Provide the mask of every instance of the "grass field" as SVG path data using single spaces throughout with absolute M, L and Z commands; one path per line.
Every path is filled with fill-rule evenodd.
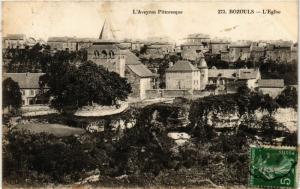
M 22 130 L 28 130 L 33 133 L 40 133 L 44 132 L 47 133 L 52 134 L 59 137 L 68 136 L 77 134 L 81 134 L 85 133 L 85 130 L 80 128 L 75 128 L 64 125 L 58 124 L 19 124 L 13 129 Z

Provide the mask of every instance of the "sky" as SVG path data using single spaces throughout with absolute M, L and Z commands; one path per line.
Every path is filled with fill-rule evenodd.
M 2 29 L 3 35 L 20 33 L 24 34 L 28 37 L 41 38 L 45 40 L 49 37 L 55 36 L 86 37 L 97 38 L 105 19 L 108 19 L 118 39 L 130 38 L 135 39 L 144 39 L 148 37 L 159 36 L 167 36 L 180 43 L 188 34 L 195 33 L 203 33 L 208 34 L 212 37 L 227 38 L 234 40 L 275 40 L 280 39 L 297 41 L 298 37 L 298 4 L 297 0 L 290 1 L 255 1 L 249 2 L 231 1 L 227 2 L 215 1 L 206 2 L 208 1 L 172 2 L 139 2 L 135 1 L 127 2 L 99 2 L 95 1 L 89 2 L 58 2 L 2 2 Z M 251 9 L 258 11 L 265 9 L 277 9 L 281 14 L 268 15 L 258 14 L 218 14 L 218 9 Z M 177 15 L 143 15 L 133 14 L 133 10 L 160 10 L 183 11 L 183 14 Z

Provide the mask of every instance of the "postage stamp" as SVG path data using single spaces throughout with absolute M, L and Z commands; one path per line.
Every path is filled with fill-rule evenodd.
M 262 146 L 264 147 L 251 147 L 250 152 L 250 172 L 249 185 L 252 187 L 290 187 L 292 188 L 296 187 L 296 171 L 297 157 L 298 157 L 297 153 L 297 149 L 293 147 L 275 147 L 269 146 L 271 147 Z

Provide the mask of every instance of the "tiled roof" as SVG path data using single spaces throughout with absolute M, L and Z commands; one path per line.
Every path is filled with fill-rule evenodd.
M 128 68 L 140 77 L 144 78 L 147 77 L 153 77 L 156 75 L 154 74 L 143 64 L 129 64 L 131 65 L 126 65 Z
M 231 79 L 236 79 L 237 74 L 237 70 L 235 69 L 209 69 L 208 72 L 208 77 L 211 78 L 215 78 L 219 77 Z
M 183 71 L 181 72 L 192 71 L 198 71 L 199 69 L 194 66 L 188 61 L 182 60 L 177 61 L 172 67 L 171 67 L 166 70 L 166 71 L 171 72 L 178 72 Z
M 284 86 L 284 80 L 282 79 L 260 79 L 262 80 L 258 80 L 258 87 L 265 88 L 283 88 Z
M 142 64 L 139 59 L 135 54 L 128 50 L 123 50 L 121 53 L 126 55 L 126 65 L 131 65 Z
M 4 73 L 3 75 L 3 79 L 9 78 L 9 77 L 13 80 L 18 83 L 21 89 L 39 89 L 39 80 L 40 76 L 44 75 L 44 73 Z
M 120 53 L 125 55 L 126 59 L 125 63 L 126 65 L 129 69 L 140 77 L 152 77 L 157 76 L 149 70 L 145 65 L 141 63 L 139 59 L 135 54 L 128 50 L 121 50 L 121 52 Z

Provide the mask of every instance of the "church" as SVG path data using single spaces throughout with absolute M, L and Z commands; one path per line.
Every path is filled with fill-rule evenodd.
M 98 39 L 87 49 L 88 55 L 88 60 L 92 61 L 98 65 L 101 65 L 111 71 L 118 73 L 122 77 L 126 77 L 132 88 L 132 92 L 129 97 L 142 100 L 146 98 L 146 90 L 151 89 L 151 81 L 157 76 L 150 71 L 147 67 L 140 62 L 138 57 L 130 51 L 125 49 L 122 49 L 119 42 L 117 41 L 113 31 L 111 28 L 110 23 L 105 20 L 103 25 Z

